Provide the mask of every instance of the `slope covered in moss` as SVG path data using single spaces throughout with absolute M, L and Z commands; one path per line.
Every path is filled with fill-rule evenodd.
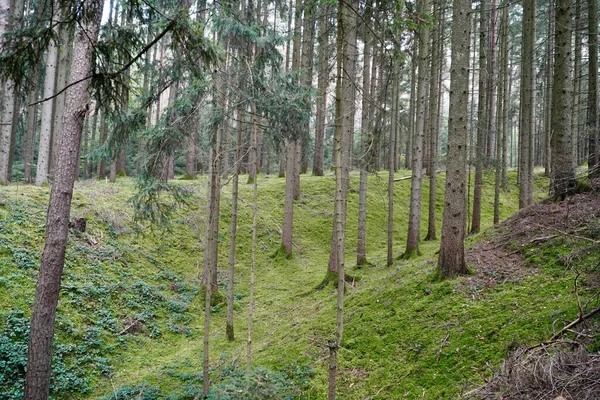
M 202 301 L 199 291 L 205 224 L 206 180 L 176 182 L 195 192 L 188 208 L 178 208 L 171 233 L 134 222 L 128 200 L 135 191 L 133 180 L 121 179 L 115 184 L 88 181 L 77 184 L 72 215 L 87 218 L 87 232 L 71 231 L 57 321 L 57 352 L 53 392 L 54 398 L 100 398 L 193 399 L 202 390 Z M 485 284 L 486 280 L 469 277 L 443 282 L 434 281 L 433 273 L 439 241 L 421 242 L 423 256 L 412 261 L 397 261 L 393 267 L 386 267 L 386 178 L 382 175 L 369 177 L 367 234 L 368 258 L 375 266 L 348 270 L 357 280 L 347 287 L 345 332 L 340 355 L 339 398 L 350 399 L 379 398 L 455 398 L 463 391 L 479 384 L 516 344 L 538 342 L 551 334 L 553 320 L 573 318 L 576 308 L 571 275 L 557 271 L 557 267 L 533 267 L 517 279 Z M 260 176 L 253 358 L 256 367 L 248 394 L 241 369 L 245 358 L 251 229 L 251 186 L 242 185 L 238 228 L 235 318 L 236 340 L 230 344 L 225 337 L 225 305 L 212 307 L 211 342 L 212 398 L 325 398 L 327 342 L 335 333 L 335 290 L 330 286 L 321 291 L 313 290 L 325 276 L 331 238 L 334 177 L 301 177 L 302 197 L 295 205 L 294 256 L 289 260 L 271 256 L 280 244 L 284 180 L 271 176 Z M 24 339 L 42 245 L 48 189 L 13 185 L 0 191 L 0 306 L 3 334 L 0 344 L 0 359 L 9 365 L 0 382 L 0 392 L 7 393 L 10 387 L 17 399 L 24 362 Z M 395 253 L 400 256 L 405 246 L 410 180 L 396 182 Z M 223 187 L 220 218 L 219 285 L 225 291 L 228 246 L 230 185 Z M 358 176 L 352 175 L 348 205 L 347 266 L 355 264 Z M 516 212 L 516 190 L 513 175 L 511 185 L 501 198 L 502 220 Z M 491 175 L 485 178 L 483 221 L 488 227 L 492 219 L 493 188 Z M 440 226 L 443 179 L 438 179 L 438 230 Z M 427 218 L 427 200 L 423 201 L 423 227 Z M 407 176 L 409 171 L 400 171 L 398 177 Z

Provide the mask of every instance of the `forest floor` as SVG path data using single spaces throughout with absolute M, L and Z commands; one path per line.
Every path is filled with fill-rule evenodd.
M 518 213 L 515 174 L 511 172 L 509 185 L 500 200 L 502 225 L 468 238 L 468 262 L 473 274 L 452 281 L 436 281 L 434 272 L 440 240 L 421 242 L 421 257 L 386 267 L 386 176 L 369 176 L 367 236 L 369 267 L 355 268 L 358 176 L 353 174 L 350 185 L 346 266 L 356 280 L 347 286 L 344 337 L 340 354 L 339 399 L 453 399 L 506 391 L 507 384 L 475 391 L 500 373 L 502 361 L 517 350 L 544 342 L 579 314 L 578 301 L 592 309 L 596 304 L 600 227 L 598 194 L 580 194 L 562 203 L 540 203 Z M 53 392 L 54 399 L 195 399 L 202 387 L 202 303 L 199 286 L 204 244 L 206 179 L 174 182 L 194 192 L 188 207 L 176 209 L 169 232 L 134 219 L 130 199 L 136 190 L 134 181 L 123 177 L 115 185 L 96 180 L 77 183 L 71 216 L 87 218 L 87 232 L 71 231 L 57 321 Z M 235 342 L 225 339 L 225 305 L 212 307 L 211 356 L 212 399 L 325 399 L 327 379 L 327 343 L 335 334 L 335 288 L 315 289 L 325 276 L 333 222 L 333 176 L 301 178 L 302 197 L 295 203 L 294 256 L 288 260 L 272 256 L 280 245 L 284 179 L 261 175 L 259 179 L 259 207 L 253 352 L 253 374 L 248 385 L 244 375 L 251 238 L 251 186 L 241 184 L 235 285 Z M 0 190 L 0 360 L 5 366 L 0 373 L 0 391 L 6 399 L 19 399 L 28 320 L 43 237 L 49 189 L 15 185 Z M 395 189 L 394 252 L 400 256 L 405 246 L 410 181 L 399 180 Z M 225 293 L 230 214 L 230 183 L 222 191 L 219 243 L 219 286 Z M 482 219 L 486 228 L 492 224 L 493 175 L 486 175 Z M 436 205 L 438 230 L 441 224 L 444 180 L 439 175 Z M 536 176 L 536 199 L 542 199 L 547 191 L 547 179 Z M 600 347 L 600 336 L 588 332 L 587 350 L 594 352 Z M 421 208 L 425 227 L 427 200 Z M 410 171 L 399 171 L 396 178 L 408 176 Z

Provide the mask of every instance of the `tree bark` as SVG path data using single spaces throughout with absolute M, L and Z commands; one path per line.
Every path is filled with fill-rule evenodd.
M 355 106 L 355 89 L 357 46 L 357 35 L 356 18 L 345 13 L 344 17 L 345 30 L 343 32 L 344 36 L 342 68 L 343 106 L 344 114 L 342 115 L 343 121 L 343 139 L 344 164 L 342 181 L 344 186 L 342 189 L 346 194 L 348 188 L 350 163 L 352 152 L 352 140 L 354 128 Z M 337 274 L 337 267 L 339 264 L 338 241 L 337 236 L 339 232 L 335 227 L 335 219 L 332 231 L 332 244 L 330 250 L 330 256 L 328 266 L 328 270 Z M 344 199 L 342 212 L 346 216 L 346 202 Z M 345 9 L 344 13 L 351 12 Z M 350 6 L 346 4 L 343 8 Z
M 108 127 L 107 118 L 105 109 L 101 110 L 100 125 L 100 136 L 98 146 L 102 146 L 106 141 L 108 132 L 107 133 Z M 97 176 L 99 179 L 106 177 L 106 159 L 103 157 L 98 160 L 97 167 Z
M 394 264 L 393 251 L 393 231 L 394 209 L 394 167 L 395 165 L 394 158 L 396 143 L 396 130 L 398 129 L 399 93 L 400 67 L 399 63 L 394 63 L 392 82 L 391 122 L 389 136 L 388 159 L 388 207 L 387 230 L 387 258 L 386 265 L 390 266 Z
M 38 112 L 38 105 L 31 105 L 38 101 L 40 89 L 36 83 L 36 86 L 29 91 L 27 98 L 27 120 L 25 130 L 25 134 L 23 150 L 24 170 L 24 178 L 26 183 L 32 183 L 33 179 L 32 169 L 33 165 L 35 144 L 35 140 L 37 132 Z M 34 72 L 34 76 L 39 77 L 39 68 L 38 71 Z
M 582 21 L 582 9 L 581 5 L 582 1 L 575 1 L 575 16 L 573 33 L 574 39 L 574 52 L 573 75 L 573 83 L 571 115 L 571 137 L 572 146 L 571 146 L 573 166 L 575 168 L 579 167 L 577 154 L 579 139 L 579 121 L 582 80 L 582 70 L 581 66 L 582 62 L 582 30 L 583 26 Z M 540 154 L 536 150 L 535 155 Z
M 441 243 L 437 270 L 441 277 L 447 278 L 467 273 L 464 255 L 464 242 L 466 223 L 466 196 L 465 192 L 468 118 L 469 47 L 470 31 L 469 14 L 471 6 L 471 0 L 453 0 L 453 7 L 451 50 L 451 75 L 449 124 L 448 129 L 448 157 L 446 173 L 446 187 L 445 192 Z
M 480 4 L 479 69 L 477 121 L 477 135 L 475 161 L 475 172 L 471 226 L 470 233 L 477 233 L 480 231 L 481 219 L 482 185 L 483 187 L 483 172 L 486 156 L 486 144 L 488 123 L 487 120 L 488 114 L 486 111 L 488 103 L 486 96 L 488 92 L 486 88 L 487 81 L 486 77 L 488 69 L 487 56 L 487 52 L 488 40 L 487 35 L 488 31 L 488 17 L 487 19 L 488 0 L 482 0 Z
M 509 63 L 508 30 L 508 9 L 509 5 L 507 0 L 504 0 L 504 7 L 502 13 L 502 19 L 501 54 L 502 62 L 500 74 L 500 78 L 502 81 L 502 115 L 497 117 L 502 120 L 502 129 L 500 133 L 501 137 L 501 154 L 501 189 L 506 189 L 508 185 L 508 135 L 509 113 L 509 106 L 511 99 L 511 88 L 509 76 Z
M 598 35 L 597 0 L 588 0 L 588 44 L 589 48 L 588 79 L 588 91 L 587 118 L 586 122 L 588 135 L 588 175 L 590 179 L 600 177 L 600 150 L 599 141 L 600 137 L 598 129 L 598 117 L 597 119 L 598 107 L 597 95 L 598 87 Z
M 73 46 L 72 47 L 74 30 L 70 24 L 61 24 L 59 30 L 59 46 L 56 82 L 56 92 L 58 93 L 64 89 L 68 83 L 69 72 L 71 67 L 71 62 Z M 63 122 L 62 117 L 66 99 L 67 92 L 63 92 L 55 97 L 54 106 L 54 114 L 50 155 L 50 174 L 54 176 L 54 171 L 58 163 L 59 148 L 61 137 L 63 130 L 62 126 Z M 65 10 L 59 12 L 61 19 L 64 19 Z
M 499 36 L 501 44 L 498 80 L 499 86 L 498 91 L 497 114 L 497 137 L 495 157 L 495 182 L 494 205 L 494 224 L 498 224 L 500 216 L 500 192 L 503 182 L 503 175 L 506 171 L 505 160 L 506 155 L 503 151 L 506 140 L 506 118 L 509 99 L 507 97 L 507 83 L 508 73 L 507 69 L 508 65 L 507 52 L 508 5 L 507 0 L 503 0 L 503 4 Z
M 359 199 L 358 208 L 357 247 L 357 265 L 364 265 L 368 264 L 366 253 L 366 215 L 367 205 L 366 201 L 367 197 L 367 154 L 370 146 L 369 133 L 370 120 L 369 122 L 370 109 L 370 78 L 372 55 L 372 41 L 370 29 L 371 17 L 371 7 L 367 2 L 363 25 L 364 46 L 363 59 L 363 64 L 361 126 L 361 149 L 359 161 L 360 169 Z
M 551 125 L 553 130 L 551 142 L 552 152 L 551 156 L 552 170 L 551 184 L 553 193 L 556 198 L 564 199 L 571 191 L 575 184 L 575 173 L 572 161 L 570 124 L 570 114 L 572 83 L 570 73 L 571 59 L 571 0 L 556 0 L 555 23 L 555 60 L 552 96 L 552 112 Z
M 417 92 L 417 119 L 415 127 L 415 135 L 413 139 L 413 158 L 411 188 L 411 192 L 406 250 L 402 257 L 409 258 L 420 254 L 419 248 L 422 188 L 423 160 L 424 124 L 426 117 L 426 99 L 427 95 L 426 90 L 429 72 L 428 63 L 429 33 L 429 27 L 423 23 L 419 29 L 419 58 Z M 420 14 L 429 14 L 431 9 L 429 0 L 422 0 L 420 3 Z
M 348 183 L 343 181 L 348 180 L 348 171 L 349 165 L 348 152 L 344 149 L 350 144 L 345 144 L 353 127 L 353 120 L 348 116 L 354 114 L 345 108 L 353 104 L 353 98 L 348 96 L 353 90 L 354 75 L 350 74 L 354 68 L 354 61 L 351 54 L 356 38 L 356 28 L 354 15 L 351 10 L 358 10 L 358 1 L 352 0 L 347 2 L 340 2 L 338 8 L 338 33 L 337 46 L 338 66 L 336 86 L 336 108 L 334 161 L 336 180 L 334 201 L 335 237 L 337 249 L 337 297 L 336 330 L 335 342 L 329 348 L 335 350 L 330 353 L 330 362 L 328 396 L 328 400 L 335 400 L 336 388 L 337 351 L 341 344 L 343 333 L 343 319 L 345 280 L 344 259 L 346 216 L 346 204 Z M 347 74 L 342 80 L 342 72 L 343 68 L 347 69 Z
M 87 3 L 88 7 L 88 18 L 79 24 L 79 29 L 75 38 L 74 63 L 75 67 L 71 70 L 69 81 L 74 82 L 82 81 L 68 89 L 63 121 L 63 132 L 58 165 L 51 192 L 47 221 L 45 246 L 43 251 L 32 312 L 28 351 L 28 359 L 25 385 L 24 400 L 44 400 L 48 398 L 51 369 L 52 348 L 54 324 L 66 249 L 70 209 L 74 182 L 78 174 L 80 142 L 84 118 L 88 107 L 88 98 L 87 91 L 90 81 L 82 79 L 90 74 L 92 66 L 91 61 L 95 43 L 97 41 L 103 5 L 103 0 L 92 0 Z
M 10 174 L 10 162 L 13 144 L 12 137 L 14 118 L 14 109 L 17 95 L 15 83 L 9 78 L 0 81 L 0 179 L 0 185 L 7 185 L 11 179 Z M 0 41 L 2 40 L 5 33 L 12 31 L 15 7 L 11 7 L 11 0 L 0 0 Z M 4 44 L 0 42 L 0 51 L 4 50 Z
M 37 186 L 41 186 L 48 181 L 49 166 L 50 160 L 50 149 L 53 125 L 53 107 L 54 99 L 50 99 L 42 103 L 42 109 L 40 139 L 38 150 L 38 155 L 35 184 Z M 52 40 L 47 50 L 46 69 L 45 74 L 43 95 L 45 99 L 54 95 L 57 63 L 58 59 L 58 49 Z
M 439 152 L 438 148 L 439 132 L 439 123 L 441 99 L 441 76 L 443 63 L 440 57 L 443 52 L 443 31 L 444 9 L 443 11 L 444 4 L 438 0 L 434 0 L 434 20 L 438 21 L 432 43 L 431 70 L 431 76 L 429 100 L 430 101 L 429 114 L 429 143 L 430 147 L 429 154 L 429 193 L 428 216 L 428 231 L 425 240 L 436 240 L 436 212 L 437 172 Z
M 235 157 L 233 166 L 231 212 L 230 231 L 229 263 L 228 284 L 228 301 L 227 306 L 226 335 L 228 340 L 233 341 L 235 337 L 234 330 L 233 308 L 234 300 L 235 254 L 237 230 L 238 201 L 239 185 L 239 165 L 241 158 L 241 146 L 236 145 Z M 242 116 L 241 108 L 237 108 L 237 143 L 241 143 L 242 139 L 242 134 L 241 123 L 243 116 Z
M 318 42 L 319 46 L 318 75 L 316 105 L 315 140 L 315 146 L 313 162 L 313 176 L 323 176 L 324 172 L 323 152 L 327 107 L 327 89 L 329 82 L 329 75 L 330 71 L 329 64 L 329 53 L 330 49 L 329 42 L 329 31 L 331 27 L 329 21 L 328 15 L 330 8 L 329 3 L 320 7 L 319 30 Z

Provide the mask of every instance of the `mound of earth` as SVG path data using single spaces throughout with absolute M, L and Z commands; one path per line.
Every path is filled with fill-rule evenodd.
M 530 245 L 540 244 L 561 236 L 571 236 L 600 244 L 600 191 L 591 191 L 572 196 L 561 202 L 540 202 L 521 210 L 513 216 L 495 227 L 486 240 L 482 240 L 468 250 L 466 256 L 467 263 L 474 269 L 475 275 L 466 279 L 466 283 L 474 290 L 493 286 L 499 283 L 517 282 L 526 277 L 539 273 L 535 267 L 527 266 L 521 254 L 521 250 Z
M 597 349 L 596 338 L 600 337 L 600 322 L 591 316 L 600 315 L 600 308 L 589 310 L 582 309 L 578 318 L 570 329 L 565 329 L 546 342 L 519 349 L 511 353 L 499 369 L 485 385 L 464 395 L 468 399 L 552 399 L 556 400 L 579 399 L 583 400 L 600 399 L 600 355 L 597 351 L 591 352 L 586 349 Z M 476 273 L 464 281 L 474 294 L 478 288 L 488 287 L 505 282 L 515 282 L 539 272 L 535 267 L 527 265 L 521 254 L 524 249 L 556 239 L 571 238 L 576 243 L 600 248 L 600 190 L 573 195 L 562 202 L 541 202 L 524 209 L 489 232 L 486 238 L 468 250 L 467 261 Z M 590 291 L 592 300 L 600 295 L 600 284 L 588 285 L 599 280 L 591 278 L 586 289 Z M 592 274 L 598 276 L 599 261 Z M 600 189 L 600 184 L 592 186 Z

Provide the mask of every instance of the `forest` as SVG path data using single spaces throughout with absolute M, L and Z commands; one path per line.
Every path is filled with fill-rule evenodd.
M 600 135 L 598 116 L 598 2 L 594 0 L 430 0 L 400 1 L 378 0 L 0 0 L 0 399 L 456 399 L 596 399 L 600 397 Z

